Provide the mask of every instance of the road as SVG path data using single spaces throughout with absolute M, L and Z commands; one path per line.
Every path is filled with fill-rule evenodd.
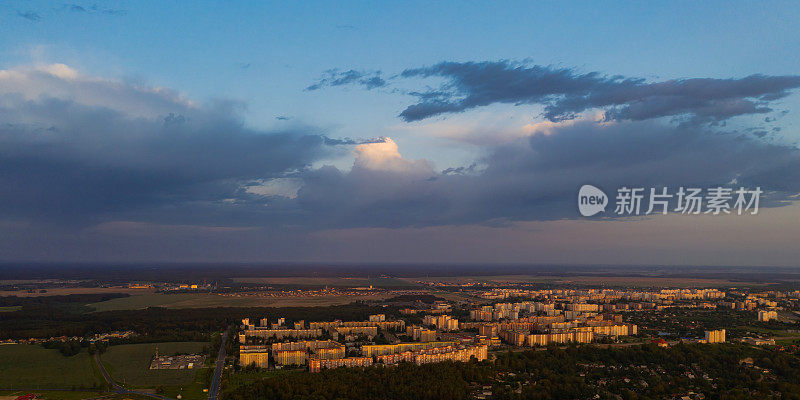
M 218 396 L 218 392 L 220 383 L 221 374 L 224 368 L 225 363 L 226 351 L 226 345 L 228 338 L 230 328 L 228 328 L 223 335 L 221 339 L 221 343 L 217 359 L 216 361 L 214 374 L 212 380 L 211 386 L 209 389 L 209 400 L 217 400 Z
M 174 400 L 169 397 L 143 392 L 132 390 L 127 389 L 120 385 L 115 382 L 110 375 L 106 370 L 101 361 L 98 352 L 95 352 L 94 359 L 98 366 L 103 376 L 106 381 L 112 388 L 112 392 L 120 394 L 135 394 L 154 398 L 164 400 Z
M 221 339 L 221 343 L 217 359 L 215 366 L 215 370 L 211 386 L 209 389 L 209 400 L 217 400 L 221 374 L 223 369 L 226 355 L 225 347 L 228 337 L 230 329 L 227 329 L 224 333 Z M 162 400 L 174 400 L 169 397 L 143 392 L 127 389 L 115 382 L 105 368 L 100 359 L 99 353 L 95 353 L 94 358 L 105 380 L 111 387 L 113 392 L 121 394 L 136 394 L 150 397 Z

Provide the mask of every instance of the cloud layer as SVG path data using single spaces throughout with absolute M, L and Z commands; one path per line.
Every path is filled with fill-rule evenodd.
M 246 128 L 232 109 L 226 104 L 198 106 L 167 90 L 85 77 L 63 65 L 0 71 L 0 184 L 4 192 L 0 199 L 0 215 L 9 218 L 27 218 L 59 223 L 90 223 L 122 213 L 156 209 L 180 209 L 183 205 L 197 203 L 219 204 L 241 192 L 243 182 L 281 176 L 304 168 L 329 150 L 322 135 L 311 132 L 263 132 Z
M 307 172 L 305 185 L 298 192 L 298 203 L 318 223 L 326 227 L 388 227 L 478 224 L 507 224 L 517 221 L 551 220 L 578 217 L 575 203 L 576 189 L 587 182 L 600 186 L 612 194 L 620 187 L 669 187 L 674 190 L 681 186 L 703 187 L 740 185 L 753 188 L 757 186 L 772 192 L 763 200 L 762 207 L 782 205 L 800 190 L 800 150 L 766 143 L 739 135 L 718 133 L 698 128 L 668 126 L 650 121 L 602 124 L 589 120 L 557 128 L 552 134 L 536 134 L 494 147 L 476 166 L 445 170 L 441 173 L 422 168 L 381 168 L 357 161 L 352 171 L 341 171 L 331 168 Z
M 784 205 L 800 192 L 800 155 L 798 150 L 703 124 L 675 124 L 653 118 L 611 117 L 601 121 L 576 117 L 568 123 L 547 123 L 546 129 L 530 129 L 527 134 L 482 144 L 482 156 L 467 165 L 437 170 L 432 160 L 408 160 L 393 139 L 333 139 L 309 129 L 262 131 L 244 127 L 232 103 L 199 105 L 170 90 L 84 76 L 64 65 L 0 70 L 0 182 L 4 192 L 0 199 L 0 217 L 7 221 L 26 221 L 63 226 L 130 226 L 141 223 L 168 226 L 249 227 L 314 231 L 323 229 L 423 227 L 471 225 L 500 226 L 526 221 L 542 221 L 577 218 L 574 195 L 581 184 L 590 183 L 612 191 L 621 186 L 708 186 L 725 185 L 760 186 L 769 193 L 761 205 L 766 207 Z M 737 80 L 688 80 L 649 84 L 642 81 L 534 67 L 511 67 L 506 63 L 467 63 L 405 71 L 407 76 L 468 74 L 447 90 L 469 93 L 457 103 L 463 110 L 494 101 L 542 99 L 556 117 L 611 103 L 605 115 L 634 115 L 636 106 L 674 92 L 669 110 L 647 116 L 690 112 L 693 118 L 709 117 L 718 120 L 736 113 L 716 107 L 735 98 L 763 108 L 769 99 L 785 96 L 795 78 L 759 76 Z M 351 150 L 354 160 L 351 168 L 320 166 L 326 158 L 343 149 Z M 507 77 L 497 80 L 472 77 L 475 67 L 479 77 L 492 72 Z M 692 107 L 675 105 L 694 99 Z M 349 81 L 358 82 L 365 78 L 353 76 Z
M 580 73 L 571 68 L 561 68 L 506 61 L 486 61 L 482 62 L 443 62 L 429 66 L 404 70 L 395 79 L 437 78 L 444 80 L 438 88 L 408 92 L 419 101 L 407 107 L 399 114 L 407 123 L 445 114 L 458 113 L 495 103 L 539 105 L 544 106 L 544 118 L 554 122 L 572 119 L 588 109 L 605 109 L 605 120 L 643 120 L 664 117 L 678 117 L 692 123 L 716 123 L 736 116 L 771 113 L 770 102 L 784 97 L 800 86 L 800 76 L 775 76 L 753 75 L 738 79 L 687 78 L 652 82 L 643 79 L 615 75 L 609 76 L 596 72 Z M 387 85 L 376 73 L 369 74 L 352 70 L 344 71 L 331 70 L 320 80 L 308 89 L 319 89 L 323 87 L 359 84 L 369 89 Z

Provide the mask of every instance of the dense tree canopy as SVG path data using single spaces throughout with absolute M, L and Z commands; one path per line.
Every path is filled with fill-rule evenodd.
M 376 366 L 365 368 L 340 368 L 315 374 L 299 373 L 270 375 L 225 391 L 224 398 L 230 400 L 257 398 L 325 400 L 344 399 L 466 399 L 490 386 L 493 399 L 620 399 L 663 399 L 692 392 L 704 394 L 707 399 L 800 399 L 800 359 L 794 354 L 740 345 L 680 345 L 666 349 L 651 345 L 604 349 L 594 346 L 569 347 L 565 349 L 549 348 L 543 351 L 532 351 L 499 353 L 494 361 L 463 363 L 448 362 L 418 366 L 410 364 L 386 367 Z

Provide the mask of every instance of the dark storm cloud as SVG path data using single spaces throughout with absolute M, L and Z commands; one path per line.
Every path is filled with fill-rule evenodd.
M 607 125 L 585 122 L 562 128 L 549 135 L 536 135 L 494 148 L 482 162 L 482 169 L 472 166 L 461 169 L 449 169 L 440 174 L 414 175 L 396 171 L 366 170 L 357 166 L 349 173 L 330 167 L 304 172 L 305 185 L 299 190 L 296 202 L 309 218 L 326 227 L 392 227 L 506 223 L 516 221 L 548 220 L 577 217 L 575 198 L 578 188 L 587 183 L 599 186 L 613 197 L 618 187 L 645 187 L 667 186 L 674 191 L 681 186 L 706 188 L 715 186 L 760 188 L 771 192 L 762 198 L 762 207 L 779 206 L 800 191 L 800 151 L 790 147 L 768 144 L 739 135 L 718 133 L 697 128 L 671 126 L 646 121 Z M 610 216 L 613 204 L 603 216 Z
M 6 88 L 14 88 L 17 82 L 35 82 L 31 86 L 58 81 L 84 96 L 49 97 L 35 92 L 0 92 L 0 187 L 4 188 L 0 201 L 0 215 L 9 218 L 27 218 L 59 223 L 93 223 L 118 213 L 155 209 L 178 213 L 183 204 L 195 202 L 219 203 L 240 196 L 243 182 L 280 176 L 306 168 L 311 162 L 330 152 L 323 135 L 306 131 L 259 131 L 244 127 L 238 116 L 225 109 L 200 107 L 178 100 L 167 91 L 151 90 L 124 84 L 72 77 L 64 79 L 39 71 L 14 71 L 1 76 Z M 93 105 L 92 93 L 112 98 L 104 106 Z M 130 115 L 124 109 L 140 110 L 144 115 Z M 141 101 L 152 107 L 145 109 L 135 106 Z M 97 89 L 104 84 L 113 95 Z M 161 107 L 162 115 L 155 114 Z
M 380 75 L 380 71 L 374 72 L 366 72 L 353 70 L 341 71 L 334 69 L 328 71 L 316 82 L 305 89 L 309 91 L 317 90 L 328 87 L 356 84 L 363 86 L 367 90 L 385 86 L 386 82 Z
M 408 92 L 419 100 L 408 107 L 399 114 L 406 121 L 416 121 L 443 114 L 463 112 L 478 107 L 499 103 L 516 104 L 539 104 L 544 106 L 544 117 L 552 121 L 567 120 L 586 110 L 596 108 L 606 110 L 606 120 L 643 120 L 662 117 L 680 117 L 693 124 L 723 121 L 735 116 L 770 113 L 769 102 L 782 98 L 800 86 L 800 76 L 777 76 L 753 75 L 738 79 L 689 78 L 652 82 L 642 79 L 616 75 L 608 76 L 597 72 L 579 73 L 575 69 L 533 65 L 508 61 L 490 62 L 444 62 L 420 68 L 407 69 L 400 74 L 400 78 L 440 78 L 445 80 L 440 87 L 424 91 Z M 309 88 L 315 89 L 356 83 L 367 86 L 363 74 L 352 71 L 332 73 Z

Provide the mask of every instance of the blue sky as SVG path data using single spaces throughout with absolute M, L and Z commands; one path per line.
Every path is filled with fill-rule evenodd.
M 155 176 L 176 176 L 142 190 L 142 202 L 96 190 L 92 210 L 64 205 L 62 214 L 19 206 L 31 201 L 17 198 L 3 217 L 11 231 L 24 224 L 30 237 L 53 237 L 22 249 L 8 241 L 8 259 L 147 260 L 211 260 L 416 261 L 688 263 L 721 264 L 743 262 L 785 266 L 797 257 L 780 240 L 725 255 L 723 242 L 686 244 L 680 232 L 706 230 L 701 236 L 731 227 L 692 220 L 674 225 L 664 219 L 625 222 L 645 232 L 673 229 L 663 245 L 609 243 L 566 258 L 553 249 L 568 249 L 575 217 L 547 207 L 546 200 L 561 195 L 534 191 L 543 182 L 520 181 L 532 189 L 511 195 L 537 203 L 528 208 L 487 196 L 497 178 L 487 178 L 511 152 L 523 162 L 504 171 L 502 176 L 528 168 L 554 169 L 532 161 L 545 146 L 570 156 L 599 125 L 554 126 L 541 115 L 551 98 L 525 98 L 522 104 L 497 92 L 489 103 L 408 122 L 399 116 L 407 107 L 426 102 L 419 94 L 458 84 L 457 76 L 439 71 L 426 78 L 398 76 L 405 71 L 452 63 L 463 69 L 485 61 L 499 68 L 542 66 L 546 71 L 570 70 L 577 77 L 595 72 L 604 77 L 642 78 L 645 85 L 692 78 L 718 79 L 717 86 L 692 92 L 687 88 L 678 111 L 644 119 L 618 119 L 616 123 L 677 140 L 689 131 L 745 136 L 754 144 L 743 150 L 726 141 L 712 144 L 708 157 L 649 150 L 662 155 L 661 167 L 675 171 L 695 164 L 698 169 L 721 148 L 736 149 L 728 168 L 698 180 L 705 184 L 747 174 L 773 183 L 786 205 L 796 192 L 792 174 L 775 178 L 775 171 L 792 170 L 797 145 L 800 101 L 792 82 L 767 90 L 768 81 L 754 83 L 762 110 L 723 117 L 719 108 L 706 120 L 682 125 L 671 118 L 702 117 L 712 105 L 688 105 L 704 93 L 732 91 L 727 82 L 758 74 L 767 78 L 797 76 L 800 65 L 800 9 L 795 2 L 248 2 L 87 2 L 63 3 L 29 1 L 0 3 L 0 70 L 16 71 L 25 79 L 8 83 L 5 122 L 17 126 L 59 127 L 59 116 L 78 133 L 58 138 L 78 150 L 69 160 L 77 166 L 104 165 L 128 158 L 140 160 L 120 167 L 118 184 L 136 188 L 158 164 L 165 148 L 180 154 Z M 145 130 L 134 117 L 159 121 L 171 113 L 198 124 L 177 139 L 137 142 L 130 133 Z M 378 72 L 387 84 L 369 89 L 353 83 L 306 90 L 333 69 L 372 76 Z M 183 153 L 212 143 L 232 158 L 215 160 L 226 173 L 192 174 L 190 164 L 208 155 Z M 65 197 L 83 205 L 79 180 L 59 194 L 42 189 L 53 182 L 19 175 L 38 196 Z M 237 197 L 248 188 L 265 196 L 290 193 L 289 198 L 262 199 L 275 212 L 224 207 L 253 200 Z M 785 237 L 798 232 L 796 225 L 778 226 L 768 218 L 748 220 L 744 227 Z M 468 184 L 440 176 L 446 169 L 473 166 L 487 171 Z M 585 180 L 631 179 L 642 165 L 630 159 L 626 176 L 588 168 Z M 121 90 L 115 104 L 106 106 L 92 96 L 96 81 Z M 120 142 L 88 133 L 103 110 Z M 640 103 L 597 104 L 578 111 L 576 122 L 596 118 L 593 114 Z M 287 228 L 294 246 L 277 245 L 276 251 L 256 250 Z M 484 96 L 479 86 L 463 86 L 439 99 L 449 103 L 464 95 Z M 452 256 L 478 237 L 483 237 L 483 252 Z M 423 252 L 413 233 L 434 237 L 437 247 Z M 354 139 L 351 145 L 327 147 L 313 138 Z M 788 160 L 766 172 L 757 169 L 763 157 Z M 23 115 L 15 90 L 40 107 Z M 790 205 L 769 211 L 796 221 L 796 206 Z M 195 144 L 196 136 L 223 127 L 232 139 L 222 134 Z M 597 232 L 618 229 L 619 221 L 591 222 Z M 544 129 L 564 143 L 551 143 L 529 136 Z M 49 97 L 76 102 L 80 110 L 45 103 Z M 366 143 L 380 137 L 390 137 L 396 150 Z M 206 217 L 197 217 L 197 204 L 216 201 L 224 206 L 201 209 Z M 685 182 L 688 174 L 645 183 Z M 724 107 L 752 106 L 744 95 Z M 399 176 L 375 176 L 377 156 L 383 169 Z M 152 242 L 175 243 L 181 250 L 170 252 Z M 610 95 L 592 88 L 574 97 Z M 647 145 L 666 150 L 672 144 L 665 139 Z M 232 240 L 241 245 L 234 255 L 224 249 Z M 445 182 L 436 188 L 417 183 L 427 179 Z M 341 204 L 317 204 L 322 199 L 342 197 Z M 261 154 L 272 154 L 273 159 L 246 164 Z M 275 151 L 247 155 L 262 144 Z M 110 161 L 97 155 L 101 151 L 120 153 Z M 533 140 L 533 153 L 514 153 Z M 52 77 L 66 81 L 56 95 Z M 601 149 L 624 148 L 618 143 L 599 143 Z M 106 184 L 114 178 L 98 175 L 94 184 Z M 21 144 L 8 139 L 3 145 L 12 150 Z M 545 237 L 530 237 L 530 232 L 545 230 Z M 368 255 L 364 253 L 363 240 L 370 240 Z M 102 137 L 107 146 L 91 147 Z M 736 163 L 753 167 L 734 171 Z M 549 243 L 537 249 L 528 242 Z M 140 145 L 142 153 L 125 153 Z M 502 255 L 491 252 L 502 243 Z M 42 90 L 23 85 L 45 84 Z M 142 175 L 125 175 L 141 168 Z M 457 193 L 459 201 L 443 193 Z
M 779 75 L 796 73 L 800 60 L 800 38 L 796 33 L 800 10 L 794 2 L 701 2 L 498 2 L 488 6 L 479 2 L 450 3 L 408 2 L 376 4 L 372 2 L 196 2 L 192 8 L 178 2 L 102 2 L 100 9 L 125 11 L 124 16 L 70 11 L 67 4 L 36 1 L 4 4 L 1 63 L 11 65 L 33 62 L 61 62 L 97 76 L 126 79 L 140 79 L 150 84 L 174 88 L 199 101 L 223 97 L 248 103 L 247 121 L 260 125 L 273 124 L 275 115 L 291 115 L 311 123 L 363 130 L 384 128 L 397 113 L 403 99 L 332 92 L 307 94 L 301 90 L 328 68 L 350 68 L 398 72 L 409 67 L 448 61 L 529 59 L 537 64 L 573 67 L 583 70 L 648 78 L 713 77 L 739 77 L 757 73 Z M 34 23 L 16 15 L 16 11 L 37 13 L 42 19 Z M 76 3 L 87 9 L 96 3 Z

